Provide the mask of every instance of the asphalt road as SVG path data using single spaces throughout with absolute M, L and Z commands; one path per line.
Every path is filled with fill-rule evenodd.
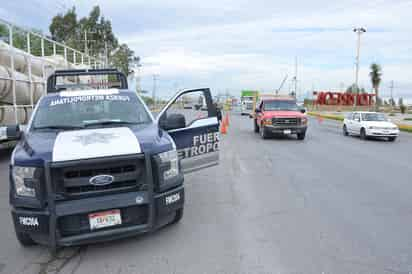
M 220 166 L 186 176 L 187 200 L 184 217 L 181 223 L 144 236 L 107 243 L 62 250 L 57 257 L 52 258 L 44 247 L 36 247 L 25 249 L 19 246 L 14 236 L 9 212 L 7 172 L 8 157 L 3 151 L 0 157 L 0 273 L 222 273 L 409 273 L 412 269 L 412 135 L 402 134 L 396 142 L 362 141 L 358 138 L 342 136 L 340 126 L 335 122 L 311 120 L 306 140 L 302 142 L 292 138 L 263 140 L 252 131 L 252 120 L 233 114 L 228 134 L 222 138 Z

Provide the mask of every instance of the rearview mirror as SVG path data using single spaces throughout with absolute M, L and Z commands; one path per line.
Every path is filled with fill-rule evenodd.
M 166 117 L 164 115 L 159 121 L 159 125 L 162 129 L 166 130 L 170 130 L 183 128 L 187 126 L 186 125 L 185 116 L 181 114 L 171 114 Z
M 6 129 L 6 139 L 9 141 L 19 140 L 21 137 L 22 133 L 19 125 L 13 125 L 11 126 L 7 126 Z

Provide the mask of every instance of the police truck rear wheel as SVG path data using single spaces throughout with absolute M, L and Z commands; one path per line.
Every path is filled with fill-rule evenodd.
M 16 236 L 19 242 L 22 246 L 32 246 L 37 244 L 32 240 L 32 239 L 27 233 L 15 231 L 16 232 Z

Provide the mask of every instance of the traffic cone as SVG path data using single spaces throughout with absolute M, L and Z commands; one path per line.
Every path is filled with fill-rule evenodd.
M 220 133 L 225 135 L 227 133 L 227 129 L 225 119 L 224 119 L 221 124 L 220 127 Z
M 317 118 L 318 118 L 318 122 L 321 123 L 323 122 L 323 117 L 319 114 Z
M 225 118 L 225 123 L 228 128 L 229 126 L 229 115 L 227 112 Z

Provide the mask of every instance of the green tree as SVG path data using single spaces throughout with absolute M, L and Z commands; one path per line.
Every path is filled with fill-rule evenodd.
M 369 75 L 371 79 L 372 86 L 375 91 L 376 97 L 376 111 L 378 111 L 379 107 L 379 101 L 380 103 L 379 96 L 379 87 L 382 80 L 382 71 L 380 65 L 373 63 L 370 67 L 371 71 L 370 71 Z
M 58 14 L 52 18 L 52 22 L 49 27 L 49 30 L 51 34 L 53 39 L 59 42 L 64 42 L 70 46 L 78 49 L 77 45 L 78 31 L 78 24 L 76 11 L 74 6 L 73 8 L 68 10 L 65 14 Z
M 356 84 L 353 84 L 347 88 L 346 91 L 348 93 L 354 93 L 352 94 L 359 93 L 366 93 L 365 87 L 364 89 L 363 87 L 361 88 L 357 87 Z
M 403 99 L 401 96 L 398 100 L 398 106 L 400 106 L 404 105 L 403 100 Z
M 118 69 L 125 74 L 128 75 L 130 74 L 130 64 L 134 59 L 134 53 L 126 44 L 122 44 L 115 50 L 113 54 L 110 58 L 110 64 Z
M 53 38 L 57 41 L 64 42 L 77 50 L 84 51 L 87 45 L 89 55 L 105 59 L 107 58 L 110 64 L 126 74 L 129 74 L 130 69 L 129 64 L 134 58 L 134 52 L 125 44 L 120 45 L 112 29 L 111 21 L 102 16 L 100 6 L 95 6 L 87 16 L 78 20 L 75 8 L 70 9 L 64 14 L 59 14 L 54 17 L 49 28 Z

